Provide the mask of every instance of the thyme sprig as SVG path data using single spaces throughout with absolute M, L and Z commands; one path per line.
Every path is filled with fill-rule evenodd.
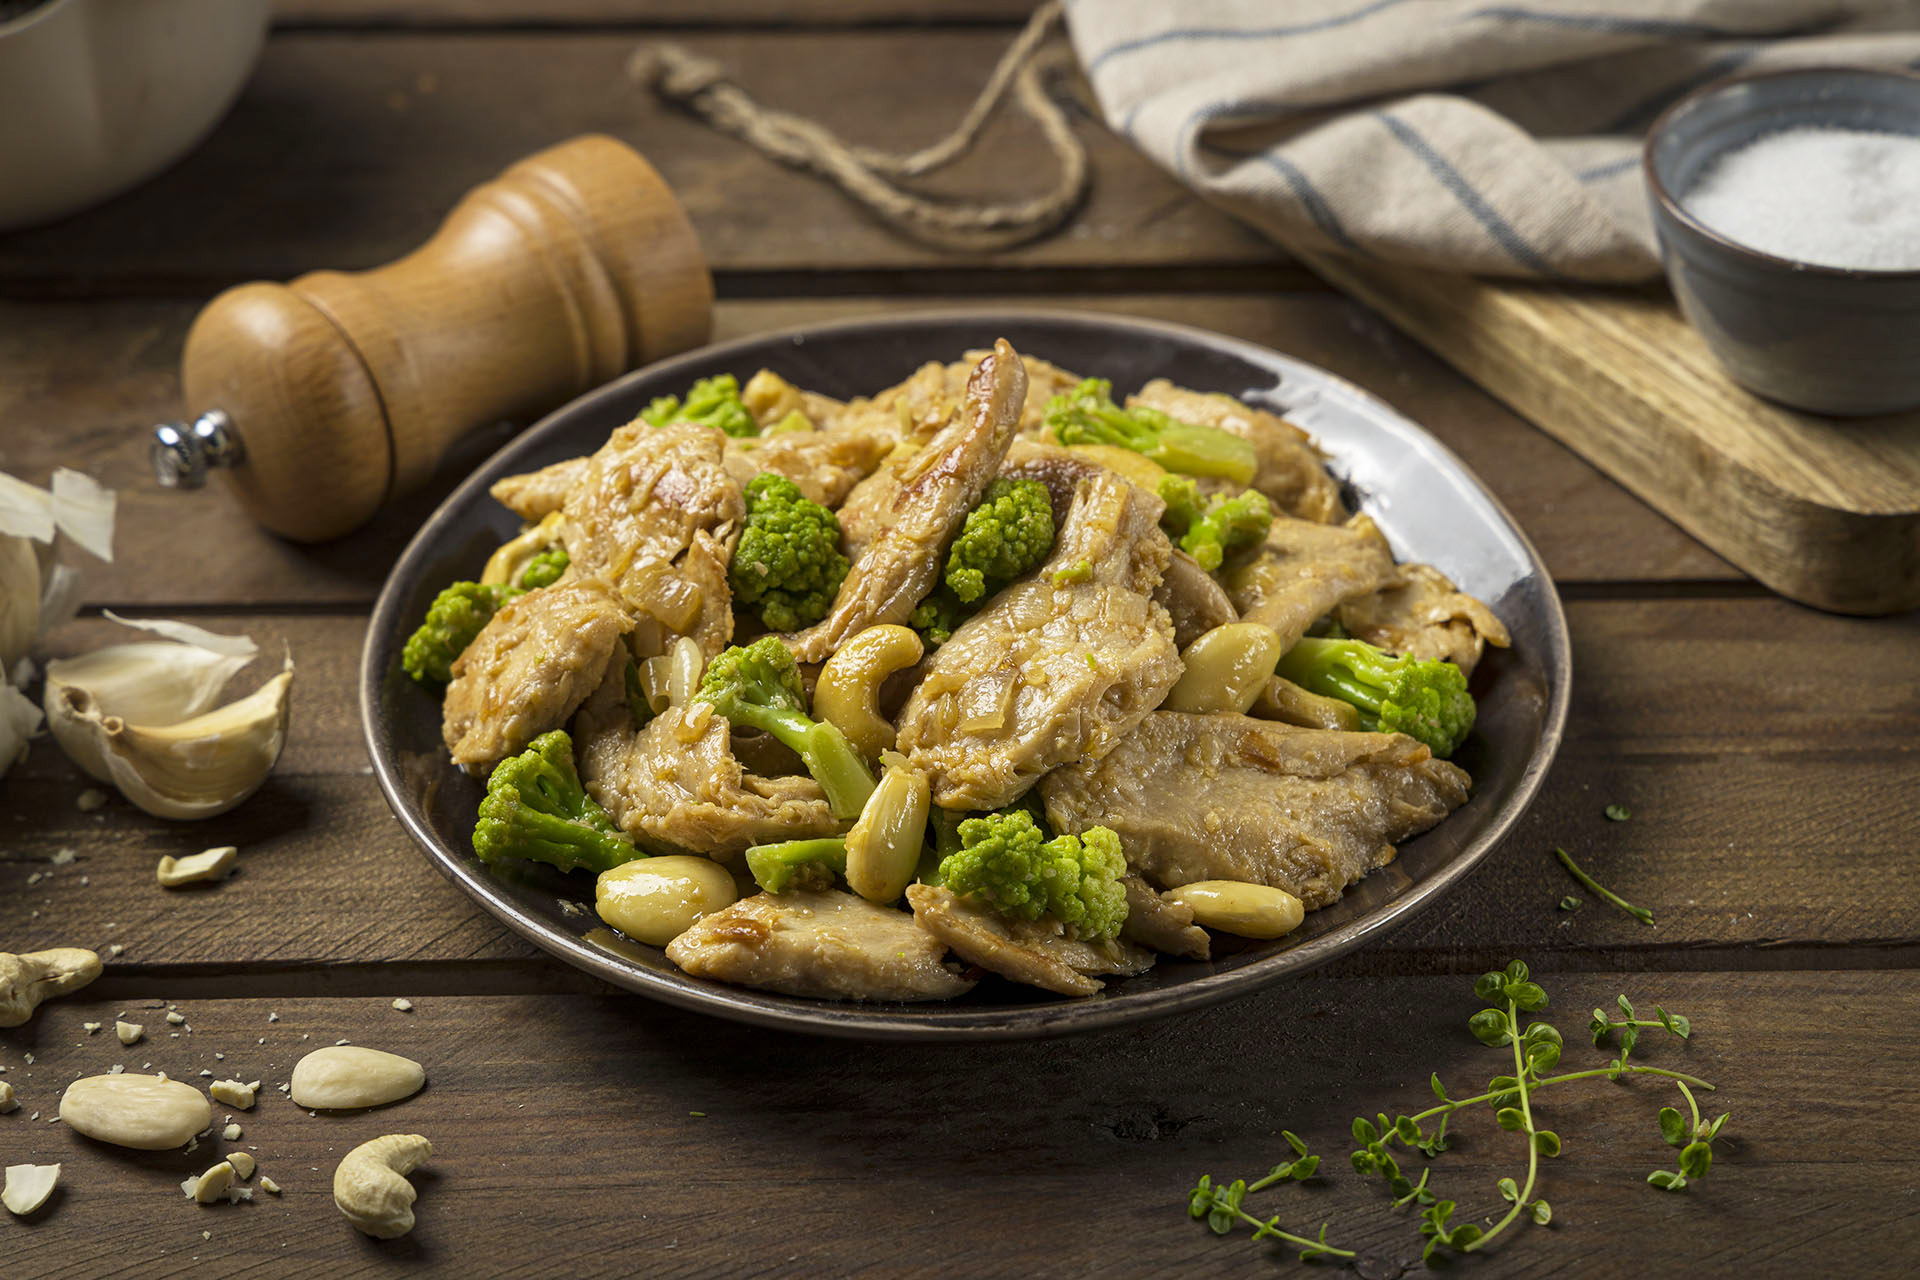
M 1640 1075 L 1672 1080 L 1688 1106 L 1688 1115 L 1671 1106 L 1660 1109 L 1661 1137 L 1680 1150 L 1676 1169 L 1655 1170 L 1646 1181 L 1663 1190 L 1680 1191 L 1709 1172 L 1713 1143 L 1729 1116 L 1704 1120 L 1694 1090 L 1713 1091 L 1714 1085 L 1693 1075 L 1629 1061 L 1642 1029 L 1658 1028 L 1685 1042 L 1691 1036 L 1691 1021 L 1656 1005 L 1653 1019 L 1640 1019 L 1625 994 L 1616 1001 L 1621 1019 L 1595 1008 L 1589 1027 L 1596 1048 L 1616 1044 L 1619 1055 L 1601 1067 L 1557 1073 L 1565 1041 L 1552 1024 L 1525 1016 L 1545 1009 L 1549 998 L 1522 961 L 1511 961 L 1505 968 L 1482 975 L 1475 983 L 1474 993 L 1486 1006 L 1468 1018 L 1468 1030 L 1486 1046 L 1511 1051 L 1513 1073 L 1492 1076 L 1485 1091 L 1469 1097 L 1451 1097 L 1437 1073 L 1429 1075 L 1435 1105 L 1410 1115 L 1359 1117 L 1350 1126 L 1358 1148 L 1350 1154 L 1351 1165 L 1361 1176 L 1382 1178 L 1396 1208 L 1418 1204 L 1424 1259 L 1431 1262 L 1442 1248 L 1461 1254 L 1477 1252 L 1525 1219 L 1541 1225 L 1552 1221 L 1552 1205 L 1538 1195 L 1543 1159 L 1559 1156 L 1563 1145 L 1557 1133 L 1540 1125 L 1533 1105 L 1540 1090 L 1582 1080 Z M 1507 1211 L 1489 1226 L 1454 1219 L 1457 1202 L 1441 1198 L 1431 1185 L 1432 1168 L 1421 1168 L 1417 1182 L 1403 1172 L 1391 1148 L 1395 1144 L 1433 1160 L 1448 1149 L 1447 1129 L 1456 1112 L 1484 1103 L 1490 1105 L 1499 1128 L 1524 1135 L 1528 1147 L 1524 1178 L 1501 1177 L 1494 1188 Z M 1298 1181 L 1311 1176 L 1319 1164 L 1298 1134 L 1283 1132 L 1296 1157 L 1250 1185 L 1238 1180 L 1218 1186 L 1204 1176 L 1190 1194 L 1189 1213 L 1223 1236 L 1243 1225 L 1254 1226 L 1254 1237 L 1279 1237 L 1302 1247 L 1301 1259 L 1324 1256 L 1351 1258 L 1353 1253 L 1326 1245 L 1326 1224 L 1315 1241 L 1280 1229 L 1278 1216 L 1263 1221 L 1241 1207 L 1245 1196 L 1284 1181 Z

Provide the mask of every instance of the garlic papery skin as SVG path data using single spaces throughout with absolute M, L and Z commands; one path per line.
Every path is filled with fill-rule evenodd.
M 216 816 L 240 804 L 266 780 L 283 748 L 289 719 L 292 667 L 290 663 L 248 697 L 173 723 L 139 723 L 126 716 L 106 713 L 89 688 L 69 681 L 56 685 L 50 668 L 45 705 L 57 739 L 80 766 L 93 773 L 90 762 L 98 762 L 101 771 L 93 775 L 111 782 L 132 804 L 157 817 L 192 821 Z
M 31 540 L 19 536 L 0 534 L 0 681 L 28 653 L 39 630 L 42 583 L 38 559 Z
M 114 645 L 77 657 L 48 662 L 43 703 L 55 739 L 76 765 L 98 781 L 112 781 L 96 722 L 112 719 L 144 726 L 177 724 L 213 708 L 227 682 L 251 659 L 171 641 Z

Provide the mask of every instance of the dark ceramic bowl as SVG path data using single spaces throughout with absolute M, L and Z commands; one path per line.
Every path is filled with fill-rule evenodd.
M 1351 385 L 1311 366 L 1243 342 L 1173 325 L 1070 314 L 922 313 L 827 325 L 713 346 L 639 371 L 563 407 L 494 456 L 445 501 L 399 558 L 375 608 L 361 666 L 361 709 L 371 758 L 388 802 L 436 867 L 510 928 L 570 963 L 607 981 L 689 1008 L 766 1025 L 872 1039 L 1011 1038 L 1074 1031 L 1193 1009 L 1306 970 L 1382 934 L 1432 903 L 1492 850 L 1532 798 L 1560 741 L 1568 703 L 1570 658 L 1564 618 L 1549 576 L 1524 536 L 1460 461 L 1418 427 Z M 1404 844 L 1399 857 L 1284 939 L 1255 943 L 1220 937 L 1212 962 L 1165 958 L 1147 974 L 1110 982 L 1102 996 L 1069 1001 L 991 979 L 959 1001 L 930 1005 L 813 1001 L 709 982 L 683 974 L 656 949 L 610 934 L 592 915 L 592 880 L 536 867 L 508 876 L 480 865 L 468 845 L 482 786 L 449 765 L 440 737 L 440 701 L 401 673 L 400 648 L 439 587 L 476 576 L 493 548 L 518 530 L 518 521 L 486 494 L 495 479 L 591 451 L 654 398 L 712 374 L 770 368 L 801 386 L 841 398 L 870 393 L 897 382 L 928 359 L 947 360 L 999 338 L 1073 371 L 1110 376 L 1122 393 L 1161 375 L 1192 388 L 1225 392 L 1286 414 L 1317 437 L 1360 506 L 1374 517 L 1401 557 L 1432 562 L 1493 608 L 1512 630 L 1513 649 L 1490 652 L 1473 679 L 1480 710 L 1477 729 L 1456 757 L 1477 782 L 1470 802 L 1433 830 Z
M 1794 407 L 1830 414 L 1861 415 L 1920 408 L 1920 271 L 1851 270 L 1784 259 L 1729 239 L 1689 214 L 1681 198 L 1716 159 L 1765 135 L 1794 127 L 1816 126 L 1920 135 L 1920 75 L 1904 70 L 1831 67 L 1757 72 L 1712 83 L 1680 99 L 1655 122 L 1646 138 L 1643 165 L 1663 261 L 1681 309 L 1734 380 L 1763 396 Z

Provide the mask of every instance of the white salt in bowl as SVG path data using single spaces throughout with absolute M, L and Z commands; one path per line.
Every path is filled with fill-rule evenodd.
M 1680 308 L 1736 382 L 1760 395 L 1797 408 L 1838 415 L 1876 414 L 1920 407 L 1920 270 L 1910 266 L 1895 238 L 1846 221 L 1884 215 L 1897 220 L 1917 216 L 1910 208 L 1871 209 L 1872 183 L 1846 181 L 1825 132 L 1810 151 L 1800 144 L 1801 183 L 1823 168 L 1831 191 L 1769 190 L 1763 184 L 1736 205 L 1712 197 L 1713 188 L 1739 176 L 1724 163 L 1757 142 L 1773 152 L 1747 151 L 1747 176 L 1769 177 L 1783 163 L 1781 135 L 1811 129 L 1920 137 L 1920 76 L 1905 70 L 1829 67 L 1749 73 L 1710 84 L 1679 100 L 1656 121 L 1646 138 L 1643 165 L 1663 260 Z M 1903 162 L 1905 146 L 1878 148 Z

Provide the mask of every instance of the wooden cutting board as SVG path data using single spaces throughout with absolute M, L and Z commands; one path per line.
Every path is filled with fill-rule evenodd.
M 1886 614 L 1920 607 L 1920 412 L 1850 420 L 1796 412 L 1753 396 L 1730 381 L 1664 290 L 1636 292 L 1494 282 L 1340 257 L 1302 254 L 1308 265 L 1337 287 L 1366 303 L 1740 568 L 1791 600 L 1849 614 Z

